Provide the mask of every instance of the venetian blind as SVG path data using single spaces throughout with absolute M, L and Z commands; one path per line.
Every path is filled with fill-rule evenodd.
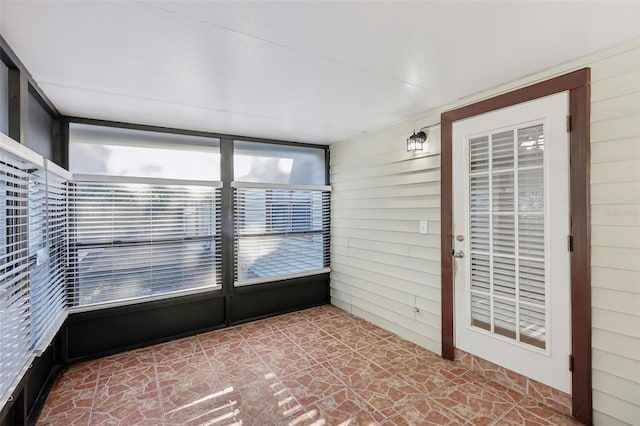
M 0 394 L 0 406 L 5 402 L 26 370 L 31 346 L 31 317 L 29 287 L 30 250 L 29 243 L 29 234 L 30 216 L 29 212 L 30 190 L 30 182 L 33 178 L 32 174 L 42 166 L 42 159 L 36 156 L 30 161 L 17 154 L 21 153 L 32 154 L 28 150 L 3 135 L 0 151 L 0 218 L 3 226 L 0 226 L 0 238 L 4 241 L 0 246 Z
M 49 161 L 45 161 L 46 169 L 39 170 L 30 184 L 30 251 L 31 265 L 30 286 L 33 347 L 40 352 L 47 347 L 66 318 L 67 298 L 66 281 L 65 281 L 67 253 L 67 182 L 71 177 L 69 173 Z
M 235 215 L 235 255 L 236 261 L 235 274 L 236 286 L 319 273 L 328 271 L 329 257 L 329 240 L 330 186 L 302 186 L 235 182 L 234 187 Z
M 75 286 L 71 301 L 74 306 L 89 306 L 220 287 L 220 184 L 215 182 L 187 182 L 159 179 L 144 179 L 107 177 L 99 179 L 83 176 L 70 184 L 70 274 Z

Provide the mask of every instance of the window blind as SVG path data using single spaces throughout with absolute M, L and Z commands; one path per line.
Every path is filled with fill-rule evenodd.
M 32 316 L 32 345 L 36 351 L 42 351 L 48 346 L 66 317 L 67 299 L 66 283 L 67 235 L 67 183 L 72 175 L 49 161 L 45 161 L 46 169 L 39 171 L 37 178 L 30 186 L 30 247 L 31 267 L 30 288 Z
M 236 286 L 318 273 L 328 271 L 329 257 L 329 232 L 330 186 L 300 186 L 269 184 L 234 183 L 235 221 L 235 249 L 236 259 L 235 276 Z
M 71 299 L 73 306 L 87 306 L 125 301 L 201 289 L 220 288 L 220 246 L 221 242 L 220 211 L 220 184 L 215 182 L 193 182 L 183 184 L 161 179 L 141 179 L 129 178 L 117 180 L 107 177 L 92 181 L 84 178 L 72 182 L 69 189 L 70 211 L 70 274 L 75 286 Z
M 544 349 L 547 337 L 546 318 L 546 306 L 544 210 L 544 145 L 543 124 L 538 124 L 503 132 L 475 137 L 468 141 L 469 166 L 468 170 L 469 206 L 471 321 L 473 325 L 515 340 Z
M 6 401 L 27 367 L 31 341 L 29 279 L 29 221 L 30 175 L 35 166 L 5 149 L 5 143 L 7 138 L 3 136 L 0 152 L 0 216 L 4 225 L 0 227 L 0 235 L 3 241 L 0 247 L 0 394 L 0 405 Z

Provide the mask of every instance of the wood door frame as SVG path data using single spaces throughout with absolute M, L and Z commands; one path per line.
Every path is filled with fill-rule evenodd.
M 588 425 L 592 425 L 591 293 L 590 241 L 590 67 L 579 70 L 459 108 L 442 113 L 441 118 L 441 284 L 442 306 L 442 357 L 454 360 L 454 276 L 452 252 L 454 243 L 453 225 L 452 138 L 453 122 L 565 91 L 569 92 L 570 136 L 570 175 L 569 180 L 570 196 L 570 229 L 573 246 L 570 262 L 571 282 L 571 325 L 573 365 L 572 384 L 572 414 L 578 420 Z

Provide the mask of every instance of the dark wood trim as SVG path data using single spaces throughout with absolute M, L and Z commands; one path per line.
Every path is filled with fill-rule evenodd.
M 590 171 L 590 68 L 585 68 L 576 71 L 443 113 L 441 119 L 441 247 L 442 269 L 441 273 L 442 311 L 442 356 L 447 359 L 454 359 L 454 281 L 452 255 L 453 244 L 452 159 L 452 125 L 457 121 L 568 90 L 571 120 L 570 147 L 570 202 L 571 230 L 574 245 L 571 257 L 571 310 L 572 348 L 574 359 L 574 370 L 572 376 L 572 415 L 586 425 L 592 425 L 591 318 L 590 243 Z
M 588 425 L 592 424 L 592 387 L 591 296 L 591 274 L 590 251 L 591 243 L 590 208 L 590 77 L 588 74 L 586 85 L 570 90 L 570 111 L 572 128 L 570 135 L 570 194 L 571 216 L 571 234 L 573 238 L 573 251 L 571 257 L 571 283 L 572 351 L 574 358 L 574 369 L 572 377 L 572 393 L 573 415 L 579 420 Z
M 454 280 L 453 259 L 453 196 L 452 163 L 452 125 L 453 121 L 446 113 L 441 115 L 441 284 L 442 316 L 442 356 L 450 360 L 454 360 L 454 291 L 453 284 Z
M 446 112 L 442 114 L 441 120 L 446 117 L 451 123 L 467 118 L 543 97 L 554 94 L 579 88 L 584 86 L 590 77 L 590 72 L 589 68 L 584 68 L 579 70 L 519 89 Z

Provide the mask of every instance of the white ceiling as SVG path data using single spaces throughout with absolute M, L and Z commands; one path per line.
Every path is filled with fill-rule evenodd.
M 207 131 L 317 143 L 331 143 L 359 133 L 393 124 L 411 115 L 640 36 L 640 3 L 636 2 L 291 2 L 120 1 L 116 2 L 0 1 L 0 32 L 28 68 L 42 89 L 62 113 L 69 115 Z

